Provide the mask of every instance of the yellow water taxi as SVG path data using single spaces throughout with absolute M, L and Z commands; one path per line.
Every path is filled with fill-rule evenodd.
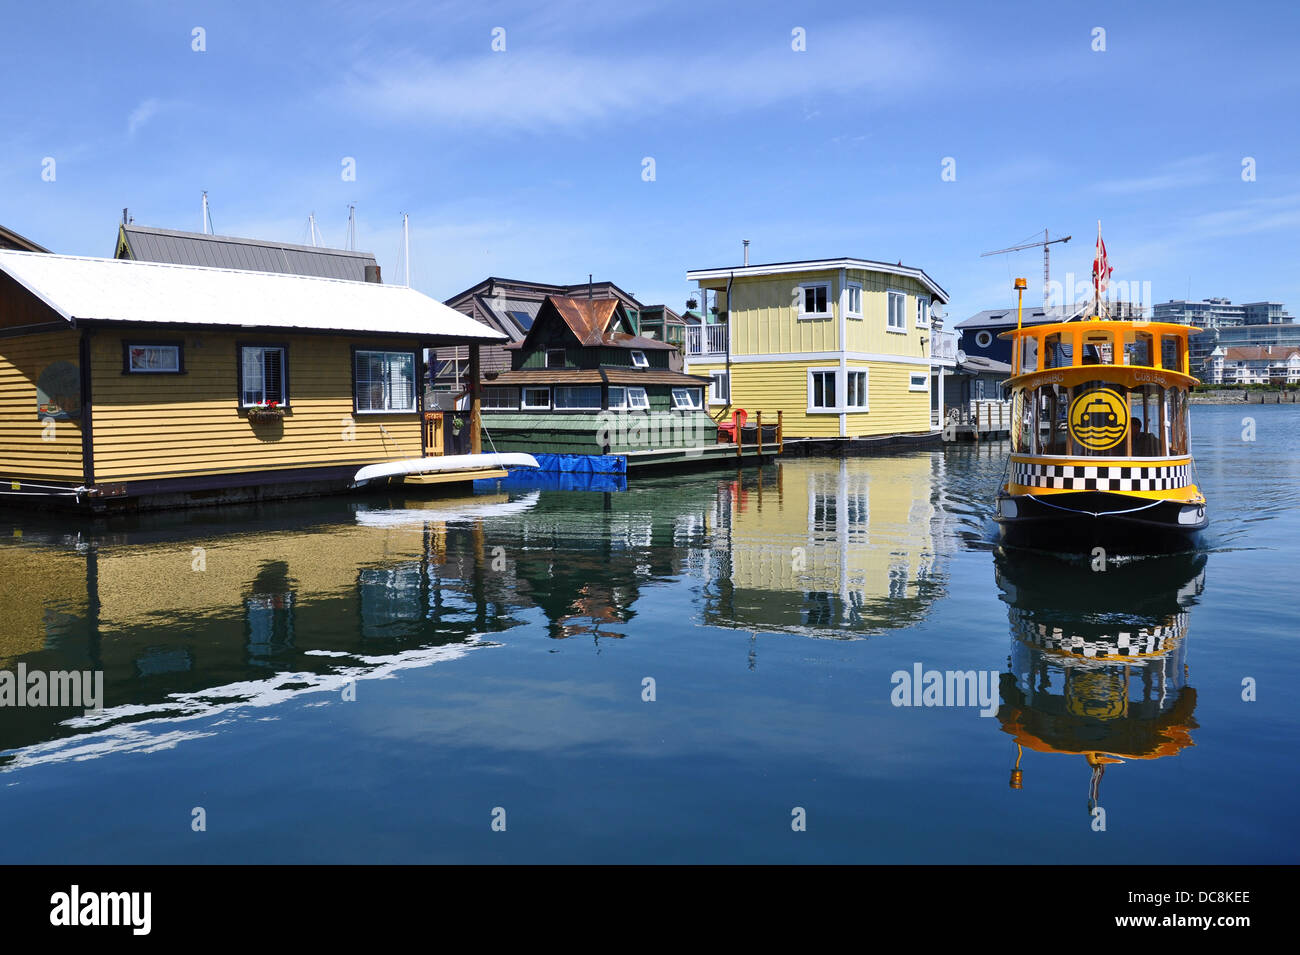
M 1012 374 L 1006 382 L 1012 401 L 1011 449 L 1005 481 L 998 494 L 996 519 L 1003 544 L 1061 551 L 1089 551 L 1099 546 L 1118 553 L 1157 553 L 1191 549 L 1208 522 L 1205 497 L 1196 484 L 1190 446 L 1188 393 L 1198 381 L 1190 372 L 1188 340 L 1200 330 L 1188 325 L 1137 320 L 1110 320 L 1094 317 L 1018 328 L 1002 334 L 1013 341 Z M 1016 289 L 1023 295 L 1025 279 L 1016 279 Z

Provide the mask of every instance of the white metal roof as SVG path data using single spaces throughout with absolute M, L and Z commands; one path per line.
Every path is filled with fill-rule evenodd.
M 412 289 L 401 286 L 241 270 L 0 250 L 0 268 L 67 320 L 256 327 L 406 335 L 491 342 L 507 341 L 506 336 Z
M 765 276 L 797 272 L 836 270 L 841 268 L 870 271 L 910 277 L 920 282 L 944 304 L 948 304 L 948 296 L 945 290 L 919 268 L 849 257 L 764 264 L 724 268 L 688 270 L 687 281 L 724 280 L 731 276 L 740 277 Z

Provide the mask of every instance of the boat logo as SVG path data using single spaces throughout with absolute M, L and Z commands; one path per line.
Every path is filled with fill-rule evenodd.
M 1107 450 L 1118 444 L 1128 430 L 1129 422 L 1129 413 L 1126 399 L 1115 391 L 1107 388 L 1098 388 L 1080 394 L 1070 405 L 1068 416 L 1070 434 L 1077 443 L 1088 450 L 1097 451 Z

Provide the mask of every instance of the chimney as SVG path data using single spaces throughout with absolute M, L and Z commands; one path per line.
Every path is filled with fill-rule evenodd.
M 750 240 L 746 239 L 742 239 L 743 247 L 743 265 L 748 268 L 749 265 L 749 248 Z
M 592 275 L 593 274 L 589 273 L 589 281 L 588 296 L 590 302 L 593 298 L 593 286 Z
M 122 223 L 125 225 L 129 224 L 128 208 L 124 206 L 123 211 Z
M 371 283 L 382 284 L 381 269 L 378 264 L 372 265 L 365 265 L 365 281 Z

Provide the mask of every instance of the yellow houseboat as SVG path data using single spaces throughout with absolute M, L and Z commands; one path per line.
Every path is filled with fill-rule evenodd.
M 1206 500 L 1195 482 L 1190 448 L 1188 390 L 1198 382 L 1190 373 L 1188 338 L 1200 330 L 1186 325 L 1135 320 L 1092 319 L 1021 327 L 1002 334 L 1013 340 L 1013 373 L 1006 383 L 1012 395 L 1013 424 L 1007 477 L 999 493 L 996 518 L 1003 544 L 1084 552 L 1098 546 L 1120 553 L 1170 552 L 1194 548 L 1196 535 L 1208 525 Z

